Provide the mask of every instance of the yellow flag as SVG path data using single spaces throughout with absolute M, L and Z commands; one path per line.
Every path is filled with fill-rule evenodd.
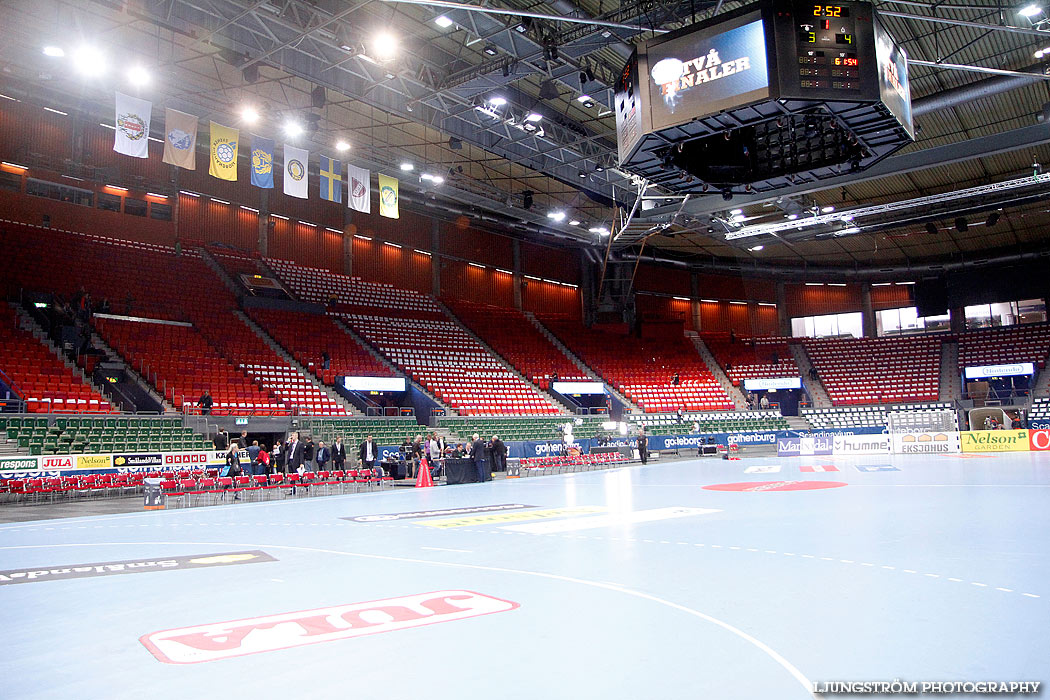
M 217 178 L 232 181 L 237 181 L 237 159 L 239 136 L 239 131 L 210 121 L 210 157 L 209 174 Z
M 378 176 L 379 184 L 380 215 L 385 217 L 399 219 L 398 204 L 398 179 L 380 174 Z

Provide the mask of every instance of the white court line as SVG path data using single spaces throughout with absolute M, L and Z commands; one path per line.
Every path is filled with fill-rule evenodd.
M 54 544 L 3 546 L 0 550 L 15 549 L 32 549 L 68 547 L 123 546 L 155 546 L 159 545 L 196 546 L 203 545 L 294 550 L 386 561 L 441 566 L 533 576 L 605 589 L 646 600 L 674 609 L 710 623 L 738 637 L 768 656 L 786 671 L 804 688 L 805 692 L 816 700 L 822 700 L 823 696 L 813 691 L 814 684 L 800 670 L 784 657 L 762 641 L 724 621 L 694 609 L 653 595 L 614 584 L 583 579 L 550 573 L 464 563 L 436 561 L 420 559 L 288 545 L 249 543 L 211 542 L 166 542 L 155 542 L 59 543 Z
M 435 547 L 421 546 L 420 548 L 424 550 L 441 551 L 461 553 L 473 553 L 472 550 L 459 549 L 447 548 Z

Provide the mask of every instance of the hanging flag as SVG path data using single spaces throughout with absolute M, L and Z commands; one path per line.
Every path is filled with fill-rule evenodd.
M 237 181 L 237 158 L 239 138 L 239 130 L 228 127 L 210 121 L 210 159 L 209 174 L 220 179 L 232 181 Z
M 152 105 L 149 101 L 139 99 L 117 92 L 115 102 L 115 138 L 113 150 L 124 155 L 140 158 L 148 158 L 148 142 Z
M 284 145 L 284 167 L 283 190 L 286 195 L 304 199 L 308 198 L 308 170 L 307 172 L 309 154 L 307 150 Z
M 354 210 L 365 213 L 370 213 L 370 171 L 348 164 L 347 168 L 348 172 L 347 180 L 349 196 L 347 202 L 349 207 Z
M 342 203 L 342 187 L 341 165 L 340 161 L 323 156 L 320 156 L 320 195 L 323 200 Z
M 168 163 L 186 169 L 195 170 L 196 164 L 195 157 L 198 126 L 198 117 L 168 108 L 165 114 L 165 141 L 163 162 Z
M 251 184 L 257 187 L 269 189 L 273 188 L 273 156 L 275 145 L 273 140 L 258 136 L 253 134 L 251 142 Z
M 380 215 L 385 217 L 399 219 L 398 204 L 398 179 L 380 174 L 378 176 L 378 183 L 380 195 Z

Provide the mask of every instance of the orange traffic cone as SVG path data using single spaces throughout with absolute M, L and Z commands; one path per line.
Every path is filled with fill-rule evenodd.
M 433 487 L 434 483 L 430 471 L 429 465 L 425 456 L 421 460 L 415 486 L 416 488 Z

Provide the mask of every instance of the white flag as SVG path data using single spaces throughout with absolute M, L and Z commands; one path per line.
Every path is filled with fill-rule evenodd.
M 284 160 L 283 191 L 286 195 L 304 199 L 308 198 L 308 162 L 309 154 L 307 150 L 285 145 L 283 146 Z
M 150 125 L 152 105 L 149 101 L 139 99 L 117 92 L 115 103 L 115 134 L 114 151 L 129 156 L 141 158 L 148 158 L 148 139 L 150 131 Z
M 347 180 L 349 193 L 348 202 L 348 206 L 354 210 L 365 213 L 370 213 L 370 171 L 365 169 L 359 168 L 352 165 L 348 165 L 348 175 Z

